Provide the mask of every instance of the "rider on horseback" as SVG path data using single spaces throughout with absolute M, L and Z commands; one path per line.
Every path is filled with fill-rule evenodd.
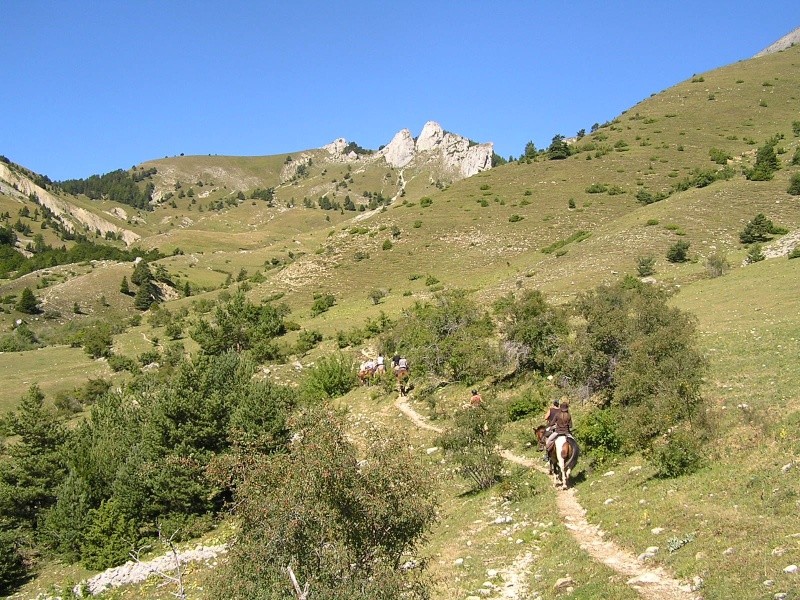
M 545 453 L 552 447 L 556 439 L 559 435 L 563 435 L 567 436 L 571 435 L 572 425 L 572 420 L 571 415 L 569 412 L 569 402 L 567 398 L 562 398 L 559 408 L 554 420 L 554 430 L 547 439 L 545 447 Z
M 559 399 L 553 399 L 552 404 L 549 408 L 544 418 L 546 425 L 545 434 L 545 438 L 548 438 L 553 431 L 555 426 L 555 422 L 556 418 L 559 413 Z M 548 461 L 547 451 L 544 447 L 544 460 Z

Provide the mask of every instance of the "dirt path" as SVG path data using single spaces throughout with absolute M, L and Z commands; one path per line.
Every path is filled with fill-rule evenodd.
M 589 523 L 585 517 L 586 512 L 577 499 L 573 488 L 557 492 L 557 505 L 564 524 L 581 547 L 585 551 L 594 559 L 604 564 L 627 578 L 626 583 L 638 592 L 640 596 L 649 600 L 700 600 L 701 596 L 691 590 L 691 586 L 680 582 L 660 567 L 651 567 L 641 562 L 631 553 L 604 539 L 606 534 L 598 527 Z M 441 433 L 442 429 L 429 423 L 409 405 L 406 398 L 400 397 L 395 403 L 398 409 L 420 428 Z M 533 460 L 519 456 L 506 449 L 501 449 L 500 454 L 508 461 L 547 474 L 547 468 Z

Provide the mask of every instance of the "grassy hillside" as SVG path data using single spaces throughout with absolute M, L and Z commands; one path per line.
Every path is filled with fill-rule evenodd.
M 800 261 L 781 256 L 745 266 L 746 249 L 738 234 L 760 212 L 790 233 L 775 236 L 775 245 L 800 230 L 800 197 L 787 194 L 790 178 L 800 170 L 791 160 L 800 147 L 797 107 L 800 90 L 800 46 L 700 74 L 645 99 L 571 144 L 573 153 L 565 160 L 519 160 L 449 185 L 423 169 L 394 170 L 381 162 L 333 163 L 319 150 L 264 157 L 185 156 L 149 161 L 136 168 L 157 168 L 153 180 L 159 202 L 152 212 L 81 198 L 70 200 L 141 234 L 140 248 L 161 250 L 167 257 L 160 260 L 175 290 L 162 305 L 171 311 L 188 310 L 190 325 L 206 313 L 212 302 L 244 285 L 253 302 L 272 297 L 289 305 L 291 322 L 324 335 L 323 345 L 309 354 L 289 355 L 289 364 L 265 366 L 275 380 L 297 382 L 300 369 L 335 349 L 334 335 L 387 315 L 393 319 L 413 303 L 444 289 L 459 288 L 485 304 L 513 290 L 538 289 L 556 303 L 634 272 L 640 257 L 655 258 L 654 280 L 677 291 L 671 303 L 697 318 L 701 349 L 710 362 L 702 397 L 716 435 L 706 468 L 691 476 L 660 480 L 639 454 L 595 470 L 581 463 L 577 493 L 592 522 L 601 525 L 618 544 L 638 555 L 651 545 L 661 547 L 656 559 L 684 579 L 701 578 L 707 599 L 771 597 L 774 592 L 796 589 L 796 576 L 782 572 L 785 566 L 800 563 L 799 372 L 795 365 L 800 347 Z M 0 370 L 8 383 L 0 392 L 0 412 L 9 411 L 31 383 L 39 383 L 49 398 L 97 376 L 113 377 L 107 364 L 69 346 L 72 333 L 104 321 L 121 325 L 113 344 L 117 353 L 133 358 L 168 343 L 164 326 L 134 308 L 132 296 L 120 294 L 120 281 L 133 275 L 133 263 L 89 262 L 52 268 L 0 282 L 0 334 L 11 335 L 15 320 L 24 318 L 46 347 L 29 351 L 0 353 Z M 542 475 L 526 474 L 536 493 L 513 504 L 516 519 L 527 525 L 508 536 L 490 525 L 501 503 L 495 490 L 471 496 L 434 454 L 429 460 L 440 468 L 442 517 L 425 549 L 437 581 L 435 598 L 462 598 L 476 593 L 489 570 L 515 563 L 521 546 L 536 545 L 536 565 L 523 568 L 543 598 L 555 597 L 554 582 L 568 571 L 579 584 L 572 597 L 635 597 L 618 576 L 592 562 L 554 519 L 554 498 Z M 356 437 L 367 419 L 409 432 L 417 449 L 433 445 L 434 437 L 416 430 L 391 407 L 392 396 L 360 388 L 343 398 Z M 749 181 L 742 172 L 755 163 L 757 149 L 775 135 L 780 168 L 769 181 Z M 461 403 L 468 390 L 450 385 L 439 393 L 434 417 L 446 417 Z M 13 224 L 22 208 L 37 205 L 6 188 L 0 189 L 0 213 L 9 212 Z M 26 286 L 34 290 L 45 312 L 31 317 L 16 312 L 14 303 Z M 530 422 L 508 429 L 503 442 L 529 455 Z M 366 210 L 322 210 L 316 201 L 324 195 L 341 203 L 347 195 Z M 731 268 L 723 277 L 709 277 L 706 262 L 712 255 L 724 256 Z M 688 262 L 670 263 L 666 251 L 678 241 L 690 242 Z M 304 177 L 287 177 L 287 165 L 305 155 L 312 160 Z M 333 294 L 335 305 L 314 317 L 311 308 L 318 294 Z M 730 168 L 730 177 L 698 188 L 699 174 L 717 171 Z M 493 394 L 497 401 L 513 398 L 519 390 L 499 387 Z M 369 210 L 370 196 L 378 193 L 392 203 Z M 273 188 L 272 201 L 251 197 L 253 190 Z M 726 166 L 712 161 L 713 149 L 729 155 Z M 197 347 L 185 334 L 178 341 L 190 352 Z M 52 231 L 42 230 L 47 244 L 60 243 Z M 386 294 L 377 304 L 368 296 L 376 288 Z M 645 205 L 640 199 L 649 194 L 667 197 Z M 44 590 L 34 581 L 21 597 Z M 36 233 L 38 220 L 19 216 Z M 373 340 L 347 349 L 354 356 Z

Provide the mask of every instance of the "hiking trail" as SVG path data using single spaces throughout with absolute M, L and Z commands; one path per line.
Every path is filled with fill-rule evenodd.
M 597 526 L 589 523 L 585 518 L 586 510 L 579 504 L 574 489 L 557 490 L 557 506 L 565 526 L 581 548 L 595 560 L 602 563 L 625 577 L 627 585 L 637 591 L 640 596 L 648 600 L 701 600 L 702 596 L 695 591 L 690 584 L 683 583 L 673 577 L 662 567 L 651 567 L 639 560 L 630 552 L 621 548 L 613 542 L 605 539 L 606 533 Z M 400 396 L 394 405 L 419 428 L 439 433 L 443 433 L 443 428 L 431 424 L 408 404 L 407 398 Z M 500 449 L 501 456 L 510 462 L 547 474 L 547 469 L 535 461 L 515 454 L 507 449 Z

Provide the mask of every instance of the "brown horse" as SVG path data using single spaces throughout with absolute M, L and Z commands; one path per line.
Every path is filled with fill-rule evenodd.
M 406 396 L 409 389 L 408 384 L 408 369 L 399 367 L 395 369 L 395 374 L 398 384 L 400 396 Z
M 369 386 L 373 377 L 375 374 L 375 370 L 365 369 L 361 369 L 358 373 L 358 377 L 360 382 L 362 386 Z
M 578 444 L 572 435 L 557 435 L 552 447 L 548 450 L 549 468 L 549 473 L 553 478 L 554 485 L 563 489 L 567 489 L 571 472 L 577 463 L 578 457 L 580 453 Z M 545 425 L 540 425 L 535 431 L 536 436 L 540 449 L 544 449 L 546 440 L 545 431 Z

